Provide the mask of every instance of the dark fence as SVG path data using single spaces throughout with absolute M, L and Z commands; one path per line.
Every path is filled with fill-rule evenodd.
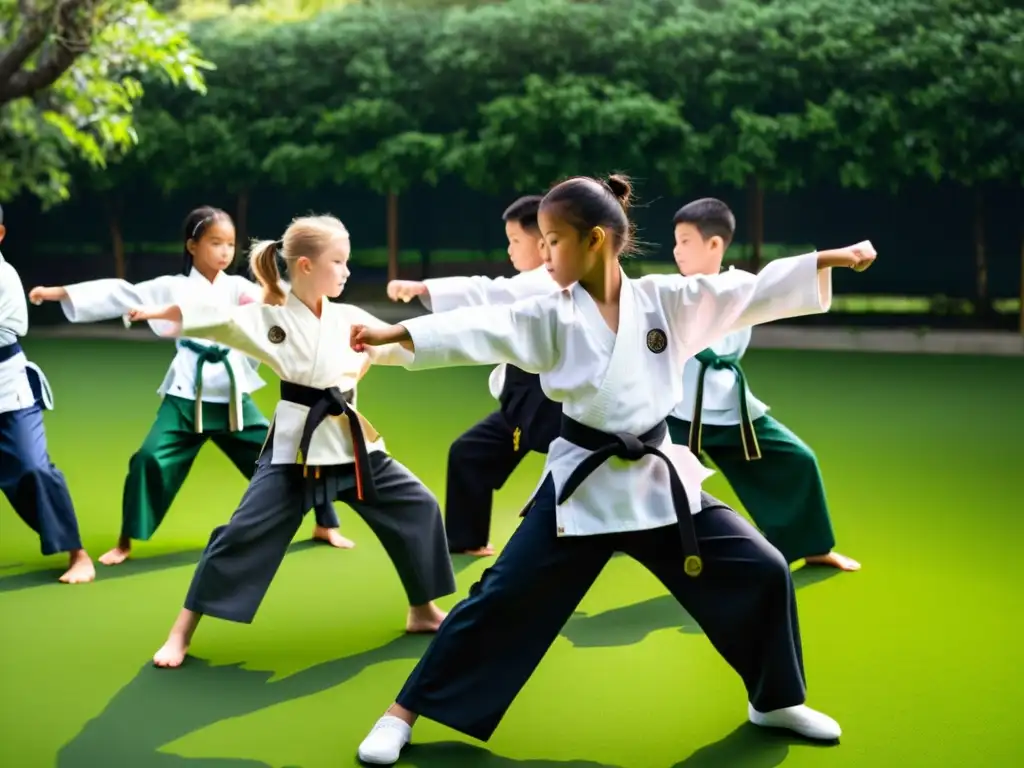
M 935 299 L 927 317 L 899 320 L 877 312 L 857 322 L 945 325 L 979 324 L 955 308 L 976 297 L 975 238 L 977 228 L 974 193 L 948 184 L 908 189 L 894 196 L 880 192 L 822 189 L 764 194 L 764 252 L 767 257 L 814 247 L 831 247 L 870 237 L 882 256 L 876 266 L 864 274 L 836 274 L 836 293 Z M 3 252 L 18 268 L 27 287 L 37 284 L 61 284 L 114 275 L 112 225 L 116 224 L 125 243 L 127 278 L 136 282 L 180 269 L 180 223 L 190 209 L 202 204 L 217 205 L 237 215 L 239 197 L 221 192 L 192 191 L 165 196 L 148 189 L 120 189 L 115 196 L 83 195 L 45 213 L 28 200 L 5 206 L 8 235 Z M 413 188 L 399 199 L 398 231 L 402 275 L 416 277 L 458 274 L 509 274 L 500 213 L 515 194 L 483 195 L 452 182 L 433 188 Z M 330 212 L 346 222 L 353 237 L 353 292 L 361 297 L 380 293 L 386 276 L 386 200 L 363 189 L 340 187 L 316 191 L 256 189 L 249 192 L 244 226 L 250 237 L 278 237 L 294 215 Z M 744 190 L 695 189 L 684 195 L 668 195 L 642 180 L 637 180 L 640 199 L 632 214 L 646 248 L 639 269 L 666 269 L 671 265 L 672 215 L 679 205 L 698 196 L 718 196 L 734 207 L 739 225 L 732 257 L 745 258 L 750 249 L 748 196 Z M 989 298 L 1003 301 L 1020 297 L 1024 202 L 1020 188 L 984 189 L 983 219 Z M 1015 315 L 985 317 L 985 325 L 1016 327 Z M 33 312 L 36 322 L 59 321 L 60 312 Z

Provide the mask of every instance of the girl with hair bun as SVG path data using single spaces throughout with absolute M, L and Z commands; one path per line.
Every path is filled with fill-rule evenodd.
M 786 728 L 815 739 L 834 741 L 841 733 L 834 719 L 808 708 L 793 586 L 787 560 L 738 514 L 700 489 L 709 473 L 686 447 L 671 443 L 665 420 L 681 399 L 684 362 L 736 328 L 827 311 L 831 301 L 831 267 L 867 268 L 876 256 L 869 243 L 773 261 L 757 275 L 737 270 L 711 276 L 651 275 L 633 280 L 625 276 L 618 259 L 631 248 L 632 228 L 627 213 L 632 191 L 628 178 L 613 176 L 603 181 L 583 176 L 553 186 L 541 202 L 538 219 L 544 241 L 544 265 L 560 288 L 503 306 L 473 307 L 415 318 L 398 325 L 353 327 L 353 349 L 399 344 L 413 356 L 400 364 L 414 371 L 448 366 L 510 364 L 539 375 L 545 393 L 564 407 L 561 434 L 549 447 L 544 474 L 523 520 L 492 567 L 453 610 L 393 703 L 358 748 L 359 759 L 371 764 L 394 764 L 410 738 L 413 723 L 421 715 L 486 742 L 613 553 L 625 552 L 650 570 L 702 626 L 709 640 L 743 680 L 748 693 L 747 718 L 761 726 Z

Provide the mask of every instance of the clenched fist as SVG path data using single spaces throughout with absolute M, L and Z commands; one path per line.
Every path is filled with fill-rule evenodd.
M 387 288 L 387 297 L 393 301 L 402 301 L 407 303 L 414 298 L 423 295 L 427 293 L 427 288 L 425 284 L 419 281 L 393 280 L 388 283 Z

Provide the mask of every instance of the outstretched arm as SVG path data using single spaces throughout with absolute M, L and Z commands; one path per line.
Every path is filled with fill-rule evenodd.
M 740 270 L 732 270 L 717 275 L 688 277 L 653 277 L 668 314 L 675 340 L 685 346 L 684 355 L 690 356 L 730 333 L 741 328 L 783 319 L 827 312 L 832 300 L 831 267 L 847 267 L 861 271 L 874 262 L 875 251 L 867 241 L 848 248 L 826 251 L 773 261 L 756 275 Z
M 112 319 L 126 315 L 133 308 L 145 305 L 162 305 L 174 301 L 173 291 L 174 277 L 163 276 L 155 279 L 136 284 L 118 279 L 103 279 L 56 287 L 35 287 L 29 294 L 29 299 L 35 304 L 40 304 L 44 301 L 59 301 L 66 317 L 71 323 L 89 323 Z
M 239 351 L 248 356 L 266 364 L 280 374 L 280 368 L 268 339 L 273 322 L 269 313 L 271 308 L 266 305 L 254 303 L 237 306 L 183 302 L 179 304 L 131 308 L 127 314 L 130 321 L 162 321 L 170 324 L 171 335 L 205 339 Z
M 417 296 L 428 310 L 438 313 L 466 307 L 510 304 L 527 298 L 553 292 L 559 287 L 543 268 L 520 273 L 510 278 L 501 277 L 493 278 L 482 276 L 464 276 L 430 279 L 422 281 L 392 281 L 387 288 L 389 299 L 407 301 Z
M 473 307 L 411 319 L 400 324 L 378 329 L 353 324 L 351 343 L 355 351 L 364 351 L 365 347 L 396 343 L 413 353 L 413 359 L 404 365 L 410 369 L 419 369 L 509 363 L 532 373 L 541 373 L 554 369 L 559 357 L 556 329 L 559 295 L 530 298 L 510 305 L 491 307 Z

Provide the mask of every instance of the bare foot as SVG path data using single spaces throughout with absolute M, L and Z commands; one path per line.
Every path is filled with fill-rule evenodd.
M 173 633 L 161 648 L 154 654 L 153 661 L 154 665 L 158 667 L 169 668 L 178 668 L 183 662 L 189 649 L 189 643 L 184 638 L 179 635 Z
M 72 584 L 86 583 L 94 581 L 96 574 L 93 562 L 87 553 L 83 548 L 69 553 L 69 566 L 66 572 L 60 577 L 59 581 L 63 583 Z
M 131 554 L 131 539 L 122 536 L 119 539 L 116 547 L 103 554 L 99 559 L 100 563 L 108 566 L 119 565 L 129 558 Z
M 477 557 L 489 557 L 495 555 L 495 549 L 489 542 L 486 546 L 475 549 L 465 550 L 458 554 L 462 554 Z
M 169 637 L 162 647 L 153 655 L 153 662 L 155 666 L 165 668 L 178 668 L 183 662 L 189 649 L 192 636 L 201 618 L 201 614 L 195 613 L 187 609 L 182 609 L 171 630 Z
M 423 605 L 410 607 L 407 619 L 406 630 L 410 634 L 431 633 L 436 632 L 445 618 L 447 613 L 438 608 L 434 602 Z
M 130 556 L 131 552 L 130 548 L 124 549 L 118 546 L 101 555 L 98 559 L 101 564 L 108 566 L 119 565 L 126 561 Z
M 841 554 L 834 552 L 830 552 L 822 555 L 810 556 L 805 558 L 805 562 L 809 565 L 822 565 L 834 567 L 844 571 L 856 571 L 861 569 L 861 564 L 853 559 Z
M 326 528 L 318 525 L 314 527 L 313 535 L 313 539 L 323 541 L 336 548 L 343 549 L 354 549 L 355 543 L 349 539 L 341 535 L 337 528 Z

